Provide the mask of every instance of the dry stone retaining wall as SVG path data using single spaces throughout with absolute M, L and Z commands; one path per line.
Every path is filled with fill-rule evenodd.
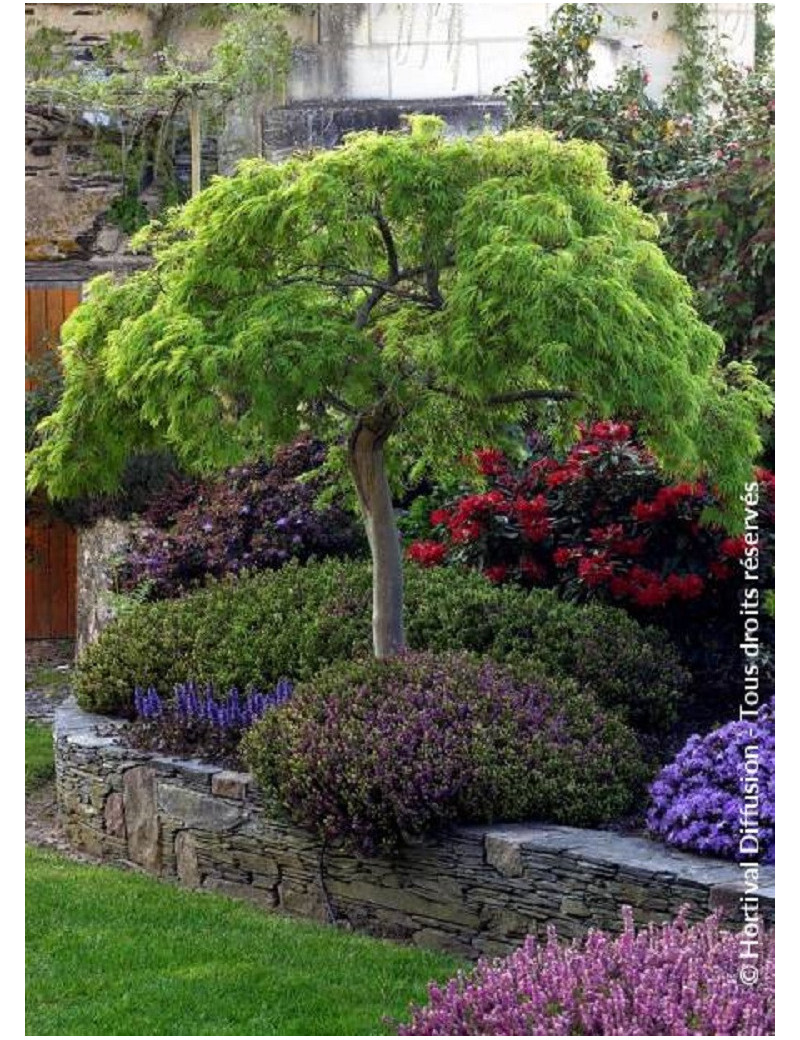
M 178 879 L 184 885 L 246 898 L 267 909 L 319 920 L 335 920 L 358 930 L 472 957 L 509 952 L 527 933 L 543 934 L 549 923 L 567 938 L 583 933 L 591 925 L 619 931 L 621 906 L 631 905 L 637 922 L 665 920 L 686 903 L 693 918 L 705 917 L 711 908 L 721 906 L 732 924 L 739 924 L 740 870 L 735 865 L 675 852 L 642 838 L 555 826 L 533 825 L 458 828 L 437 839 L 409 847 L 394 859 L 363 859 L 340 852 L 326 851 L 321 881 L 321 845 L 311 834 L 281 820 L 267 805 L 250 776 L 203 763 L 158 756 L 125 747 L 120 740 L 121 723 L 80 712 L 73 700 L 58 709 L 55 730 L 58 803 L 62 822 L 71 844 L 111 860 L 133 862 L 152 874 Z M 774 921 L 774 871 L 763 868 L 760 904 L 764 916 Z
M 136 527 L 136 521 L 101 518 L 96 523 L 78 530 L 77 597 L 77 632 L 76 649 L 78 653 L 95 640 L 115 615 L 113 604 L 113 594 L 115 590 L 114 569 L 118 558 Z

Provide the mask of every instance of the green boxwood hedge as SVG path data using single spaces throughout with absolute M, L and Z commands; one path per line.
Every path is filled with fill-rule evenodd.
M 371 579 L 369 563 L 331 559 L 211 584 L 179 600 L 138 604 L 116 619 L 84 652 L 77 667 L 75 684 L 78 701 L 85 709 L 112 714 L 131 714 L 134 687 L 153 685 L 161 694 L 190 679 L 220 688 L 270 685 L 282 676 L 305 680 L 325 666 L 371 653 Z M 559 600 L 552 592 L 493 586 L 477 573 L 409 568 L 406 574 L 406 626 L 409 649 L 438 651 L 467 650 L 503 662 L 533 662 L 547 676 L 572 679 L 595 694 L 602 706 L 619 709 L 641 732 L 662 733 L 672 724 L 687 677 L 673 648 L 659 629 L 642 627 L 618 609 L 598 605 L 578 606 Z

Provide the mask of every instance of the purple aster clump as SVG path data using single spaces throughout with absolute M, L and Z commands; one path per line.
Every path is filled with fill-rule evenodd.
M 234 687 L 223 697 L 217 696 L 211 684 L 201 689 L 193 682 L 176 685 L 173 698 L 163 699 L 152 686 L 144 690 L 137 688 L 134 694 L 135 720 L 130 729 L 131 741 L 141 747 L 178 754 L 187 754 L 224 763 L 239 764 L 238 747 L 244 732 L 268 711 L 286 703 L 292 695 L 293 685 L 288 679 L 281 679 L 272 691 L 264 692 L 254 688 L 242 693 Z
M 705 736 L 692 735 L 673 762 L 664 768 L 650 788 L 651 805 L 646 818 L 650 833 L 679 849 L 732 859 L 756 859 L 773 864 L 775 853 L 775 700 L 762 707 L 755 719 L 730 722 Z M 758 849 L 752 837 L 746 839 L 740 848 L 743 824 L 757 829 Z
M 529 936 L 522 947 L 504 959 L 480 962 L 471 974 L 460 973 L 443 987 L 431 983 L 427 1005 L 413 1009 L 410 1024 L 398 1027 L 398 1035 L 417 1036 L 772 1036 L 775 1031 L 775 972 L 774 933 L 765 934 L 757 984 L 745 986 L 739 979 L 740 957 L 739 935 L 722 930 L 718 916 L 690 925 L 682 912 L 674 922 L 635 931 L 630 910 L 625 908 L 623 933 L 617 937 L 598 930 L 568 944 L 558 940 L 552 927 L 545 942 Z
M 587 826 L 617 818 L 630 809 L 645 782 L 640 749 L 632 730 L 613 713 L 605 713 L 591 695 L 520 669 L 464 654 L 407 653 L 388 660 L 369 659 L 334 665 L 297 687 L 291 701 L 278 711 L 266 714 L 248 733 L 242 746 L 245 759 L 263 787 L 273 792 L 295 822 L 330 842 L 340 843 L 366 855 L 392 851 L 402 844 L 452 824 L 537 819 Z

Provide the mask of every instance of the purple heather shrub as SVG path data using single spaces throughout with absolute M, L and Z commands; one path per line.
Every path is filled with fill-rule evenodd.
M 208 758 L 224 763 L 239 764 L 238 747 L 244 732 L 268 711 L 286 703 L 292 695 L 292 682 L 282 678 L 272 691 L 266 693 L 254 688 L 242 693 L 234 687 L 223 697 L 216 696 L 212 684 L 200 690 L 194 682 L 176 685 L 172 698 L 162 698 L 154 687 L 134 691 L 135 720 L 129 731 L 133 743 L 147 748 Z
M 759 849 L 746 849 L 745 859 L 760 858 L 762 862 L 773 863 L 775 854 L 775 709 L 773 700 L 759 710 L 757 719 L 730 722 L 705 736 L 692 735 L 673 762 L 665 767 L 650 788 L 651 805 L 647 817 L 648 831 L 673 846 L 684 850 L 733 859 L 739 858 L 740 828 L 742 820 L 757 825 Z M 751 789 L 746 791 L 746 778 Z
M 265 716 L 245 735 L 243 757 L 263 787 L 274 794 L 294 821 L 333 843 L 341 843 L 366 855 L 392 851 L 403 843 L 455 823 L 543 819 L 565 824 L 590 825 L 616 818 L 629 809 L 645 780 L 639 746 L 633 732 L 614 713 L 605 714 L 593 697 L 568 682 L 557 683 L 520 666 L 503 666 L 463 653 L 436 654 L 407 653 L 388 660 L 371 659 L 334 665 L 297 687 L 290 702 Z
M 624 931 L 617 937 L 595 929 L 568 944 L 559 940 L 551 926 L 545 943 L 531 936 L 508 958 L 480 962 L 471 974 L 460 973 L 444 986 L 430 984 L 428 1004 L 412 1010 L 411 1023 L 398 1027 L 398 1035 L 425 1036 L 772 1036 L 775 1030 L 774 933 L 765 934 L 757 985 L 743 985 L 739 978 L 739 935 L 722 930 L 718 916 L 690 925 L 683 911 L 674 922 L 635 931 L 630 908 L 623 910 Z

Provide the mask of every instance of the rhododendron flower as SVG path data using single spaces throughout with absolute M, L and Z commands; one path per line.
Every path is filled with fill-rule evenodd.
M 663 504 L 656 501 L 648 503 L 638 500 L 631 508 L 631 514 L 636 521 L 645 522 L 663 518 L 665 511 Z
M 456 527 L 450 526 L 452 541 L 458 544 L 465 544 L 477 540 L 481 535 L 483 531 L 483 526 L 479 523 L 475 521 L 468 521 Z
M 553 554 L 553 560 L 556 566 L 560 568 L 567 566 L 574 559 L 580 556 L 580 550 L 572 549 L 562 547 L 555 550 Z
M 545 483 L 548 487 L 553 488 L 574 481 L 579 475 L 579 471 L 574 467 L 566 466 L 553 471 L 547 474 L 545 478 Z
M 722 556 L 733 559 L 740 559 L 743 557 L 746 545 L 745 539 L 742 535 L 735 537 L 730 537 L 723 540 L 720 545 L 719 550 Z
M 549 534 L 551 529 L 551 525 L 548 518 L 538 519 L 533 519 L 525 518 L 522 522 L 521 526 L 522 532 L 528 540 L 533 543 L 537 543 L 543 541 Z
M 592 528 L 589 531 L 589 537 L 591 541 L 601 544 L 614 542 L 623 539 L 624 535 L 624 526 L 620 523 L 613 523 L 604 527 Z
M 609 585 L 609 589 L 612 595 L 616 598 L 621 598 L 627 596 L 630 592 L 631 588 L 629 578 L 625 575 L 614 575 L 610 580 Z
M 499 475 L 506 471 L 507 467 L 507 463 L 503 452 L 498 449 L 487 448 L 476 451 L 475 455 L 479 472 L 483 475 L 488 476 Z
M 730 566 L 726 563 L 718 561 L 712 561 L 709 565 L 709 571 L 714 578 L 721 581 L 729 579 L 733 573 Z
M 451 515 L 449 511 L 445 509 L 435 509 L 430 514 L 429 521 L 432 526 L 448 525 Z
M 621 422 L 616 422 L 609 420 L 594 423 L 589 432 L 590 436 L 599 440 L 614 441 L 620 442 L 630 439 L 632 432 L 629 424 Z
M 667 590 L 678 598 L 684 600 L 688 600 L 696 598 L 702 594 L 705 587 L 705 583 L 700 575 L 692 574 L 670 574 L 666 581 L 666 586 Z
M 507 577 L 509 568 L 504 564 L 498 564 L 487 568 L 484 571 L 486 578 L 493 583 L 498 584 L 502 583 Z
M 541 519 L 546 517 L 548 512 L 548 503 L 545 495 L 540 494 L 529 500 L 518 497 L 513 501 L 513 513 L 520 519 Z
M 605 554 L 601 553 L 591 557 L 585 557 L 579 561 L 577 572 L 579 578 L 591 587 L 602 585 L 612 577 L 614 571 Z
M 773 700 L 761 708 L 756 719 L 731 722 L 702 737 L 697 734 L 691 736 L 673 762 L 665 767 L 650 788 L 651 804 L 647 818 L 648 829 L 669 844 L 681 849 L 734 859 L 739 856 L 740 823 L 744 800 L 742 778 L 749 747 L 758 746 L 757 774 L 759 793 L 758 830 L 759 850 L 764 863 L 774 862 L 775 832 L 775 712 Z
M 430 567 L 439 565 L 444 562 L 447 553 L 447 549 L 446 545 L 431 541 L 422 541 L 411 544 L 407 551 L 407 558 L 415 562 L 424 567 Z

